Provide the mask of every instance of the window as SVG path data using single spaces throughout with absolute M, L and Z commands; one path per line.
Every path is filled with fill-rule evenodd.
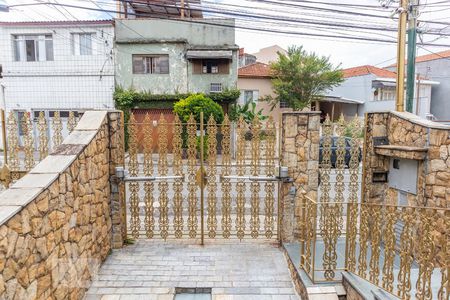
M 376 101 L 390 101 L 395 100 L 396 94 L 396 90 L 392 88 L 377 88 L 374 92 L 374 96 L 373 100 Z
M 92 55 L 93 53 L 93 45 L 92 40 L 95 34 L 93 33 L 72 33 L 71 36 L 71 47 L 72 55 Z
M 203 60 L 202 63 L 202 73 L 207 74 L 215 74 L 219 73 L 219 61 L 217 60 Z
M 281 100 L 280 103 L 280 108 L 289 108 L 289 103 L 287 101 L 283 100 Z
M 210 92 L 213 93 L 222 92 L 222 84 L 220 83 L 211 83 L 210 88 Z
M 54 60 L 53 49 L 53 42 L 52 35 L 13 35 L 14 57 L 15 61 L 50 61 Z
M 255 101 L 258 101 L 259 97 L 259 91 L 257 90 L 243 90 L 241 91 L 242 103 L 244 104 Z
M 169 55 L 133 55 L 132 59 L 133 61 L 133 74 L 169 74 Z

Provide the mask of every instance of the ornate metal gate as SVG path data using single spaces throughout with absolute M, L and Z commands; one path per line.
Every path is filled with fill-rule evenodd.
M 126 188 L 128 233 L 134 238 L 145 238 L 179 239 L 183 238 L 198 239 L 203 243 L 205 236 L 212 239 L 217 238 L 254 238 L 277 239 L 279 205 L 278 201 L 279 181 L 278 171 L 280 167 L 276 156 L 277 132 L 273 119 L 263 122 L 256 118 L 248 125 L 242 117 L 234 125 L 226 115 L 221 124 L 217 124 L 212 115 L 205 126 L 202 113 L 198 124 L 193 115 L 184 123 L 177 115 L 172 123 L 168 123 L 162 114 L 157 121 L 146 115 L 143 122 L 137 123 L 135 116 L 131 113 L 128 124 L 128 150 L 127 165 L 124 176 Z M 171 144 L 167 138 L 169 134 L 172 136 Z M 139 143 L 138 136 L 144 140 Z

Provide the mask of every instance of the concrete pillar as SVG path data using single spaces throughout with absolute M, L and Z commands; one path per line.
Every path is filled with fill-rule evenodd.
M 283 112 L 282 117 L 281 148 L 281 165 L 289 167 L 289 175 L 294 181 L 290 184 L 283 184 L 282 188 L 281 199 L 281 207 L 285 209 L 282 213 L 282 241 L 288 241 L 297 240 L 300 236 L 300 224 L 302 209 L 302 204 L 306 196 L 312 199 L 317 199 L 319 170 L 320 112 L 316 111 L 309 112 Z

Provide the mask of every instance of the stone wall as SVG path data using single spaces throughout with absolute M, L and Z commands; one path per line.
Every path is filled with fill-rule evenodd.
M 372 172 L 377 171 L 389 171 L 390 158 L 402 158 L 418 160 L 417 194 L 407 193 L 408 205 L 449 208 L 450 202 L 450 127 L 437 123 L 421 119 L 415 115 L 408 113 L 392 112 L 388 113 L 367 113 L 364 167 L 364 176 L 365 186 L 364 201 L 383 203 L 385 201 L 391 204 L 397 204 L 398 191 L 389 187 L 388 183 L 372 183 Z M 385 137 L 388 145 L 379 147 L 374 146 L 374 139 Z
M 119 154 L 121 147 L 119 119 L 121 114 L 117 112 L 96 111 L 85 113 L 76 128 L 53 153 L 46 158 L 9 189 L 0 194 L 0 299 L 82 299 L 91 278 L 110 251 L 113 232 L 110 196 L 120 190 L 112 191 L 114 184 L 111 179 L 115 176 L 111 167 L 124 158 Z M 119 225 L 118 232 L 122 230 Z
M 307 197 L 313 199 L 317 199 L 318 181 L 320 126 L 320 112 L 285 112 L 282 114 L 281 153 L 281 164 L 288 167 L 289 171 L 289 177 L 293 179 L 293 184 L 283 184 L 282 193 L 282 206 L 285 210 L 282 215 L 283 217 L 283 226 L 282 235 L 283 241 L 291 241 L 299 238 L 301 234 L 300 229 L 300 224 L 302 209 Z M 295 189 L 295 195 L 293 195 L 293 205 L 288 205 L 291 200 L 290 193 L 292 185 Z M 293 220 L 289 221 L 291 216 L 293 216 Z
M 410 113 L 389 112 L 391 113 L 369 113 L 367 117 L 363 179 L 365 183 L 363 187 L 363 202 L 372 202 L 396 205 L 405 205 L 423 207 L 450 208 L 450 126 L 444 125 L 422 119 Z M 372 183 L 372 171 L 389 171 L 390 158 L 397 158 L 412 159 L 418 161 L 417 178 L 417 193 L 409 193 L 390 187 L 388 183 Z M 444 261 L 442 247 L 446 242 L 446 236 L 448 232 L 443 210 L 440 210 L 432 233 L 436 249 L 435 256 L 439 266 Z M 374 146 L 374 139 L 386 137 L 387 146 Z M 400 193 L 405 194 L 407 203 L 400 203 Z M 418 242 L 423 238 L 418 237 Z

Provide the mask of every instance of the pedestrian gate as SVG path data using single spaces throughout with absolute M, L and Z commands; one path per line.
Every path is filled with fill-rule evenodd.
M 143 122 L 138 123 L 132 113 L 127 124 L 128 140 L 128 153 L 124 178 L 126 188 L 128 233 L 134 238 L 145 238 L 179 239 L 183 238 L 200 239 L 203 245 L 204 238 L 237 238 L 241 240 L 247 238 L 276 239 L 279 226 L 279 166 L 277 157 L 277 130 L 272 117 L 264 122 L 256 118 L 248 125 L 241 117 L 234 125 L 226 115 L 220 125 L 210 116 L 205 127 L 202 113 L 198 124 L 193 115 L 184 123 L 177 115 L 172 123 L 168 123 L 162 114 L 157 121 L 146 115 Z M 169 134 L 172 136 L 171 144 L 167 138 Z

